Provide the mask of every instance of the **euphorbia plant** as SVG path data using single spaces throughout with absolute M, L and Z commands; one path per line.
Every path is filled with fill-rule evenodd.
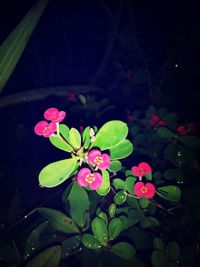
M 39 184 L 43 187 L 54 187 L 62 183 L 66 182 L 66 189 L 63 194 L 62 200 L 67 206 L 67 215 L 59 211 L 43 207 L 38 208 L 38 212 L 47 219 L 50 224 L 57 230 L 71 235 L 72 240 L 80 239 L 76 245 L 81 252 L 83 247 L 94 250 L 98 249 L 114 254 L 123 259 L 134 261 L 136 252 L 132 242 L 122 241 L 118 237 L 123 235 L 131 226 L 138 224 L 143 228 L 154 227 L 159 226 L 159 221 L 148 212 L 152 205 L 164 209 L 158 202 L 154 200 L 155 195 L 170 201 L 179 201 L 181 193 L 180 189 L 176 186 L 170 186 L 156 187 L 154 184 L 154 178 L 152 172 L 152 167 L 146 162 L 139 162 L 139 164 L 132 164 L 131 170 L 122 165 L 121 159 L 127 158 L 133 151 L 133 144 L 127 139 L 128 131 L 127 124 L 119 120 L 107 121 L 99 130 L 95 127 L 87 127 L 80 133 L 76 128 L 70 128 L 64 124 L 59 124 L 65 119 L 66 113 L 55 108 L 50 108 L 44 114 L 44 118 L 51 122 L 41 121 L 34 127 L 36 134 L 48 137 L 51 143 L 56 147 L 66 152 L 66 159 L 51 163 L 42 169 L 39 175 Z M 106 202 L 105 208 L 101 205 L 102 201 Z M 69 243 L 70 252 L 73 252 L 73 248 Z M 61 242 L 68 242 L 69 237 L 65 236 L 66 240 Z

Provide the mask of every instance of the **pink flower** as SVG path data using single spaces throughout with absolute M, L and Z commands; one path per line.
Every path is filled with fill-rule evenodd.
M 141 177 L 147 174 L 150 174 L 152 171 L 151 167 L 148 163 L 144 162 L 141 163 L 137 166 L 133 166 L 131 170 L 132 170 L 133 174 L 138 177 Z
M 154 116 L 153 114 L 150 120 L 149 119 L 149 124 L 153 126 L 155 126 L 159 123 L 160 119 L 159 116 L 154 114 Z
M 35 133 L 40 136 L 43 136 L 47 138 L 51 136 L 51 135 L 55 133 L 56 129 L 56 124 L 54 123 L 49 123 L 45 121 L 41 121 L 39 122 L 38 122 L 34 128 Z
M 78 173 L 77 177 L 77 181 L 80 186 L 85 187 L 89 185 L 92 190 L 96 190 L 101 187 L 102 182 L 102 178 L 101 174 L 97 172 L 91 173 L 91 170 L 88 168 L 82 168 Z
M 76 102 L 77 99 L 76 98 L 77 93 L 75 92 L 69 92 L 67 96 L 68 100 L 74 102 Z
M 187 131 L 186 127 L 183 125 L 179 125 L 181 126 L 177 127 L 177 131 L 179 134 L 180 135 L 185 135 Z
M 84 129 L 83 125 L 80 125 L 79 128 L 79 129 L 81 133 Z
M 48 120 L 50 120 L 55 123 L 63 121 L 66 116 L 66 113 L 64 111 L 60 111 L 56 108 L 50 108 L 46 110 L 44 114 L 44 118 Z
M 192 131 L 192 132 L 196 130 L 195 128 L 195 124 L 193 123 L 189 123 L 188 125 L 187 123 L 188 130 Z
M 165 126 L 166 125 L 165 121 L 161 120 L 158 122 L 159 127 L 160 126 Z
M 136 184 L 135 182 L 134 188 L 134 192 L 136 196 L 140 197 L 144 197 L 149 199 L 153 197 L 155 194 L 155 187 L 154 185 L 150 183 L 146 183 L 145 186 L 143 182 L 137 182 Z
M 127 116 L 127 121 L 130 122 L 134 120 L 135 118 L 133 115 L 129 114 Z
M 108 168 L 110 165 L 110 156 L 104 153 L 105 154 L 101 154 L 101 151 L 100 151 L 96 149 L 95 149 L 91 151 L 90 151 L 88 155 L 88 160 L 90 164 L 97 165 L 99 169 L 103 170 Z

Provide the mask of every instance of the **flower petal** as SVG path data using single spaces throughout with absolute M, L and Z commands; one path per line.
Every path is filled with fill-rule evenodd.
M 101 152 L 99 150 L 95 149 L 91 151 L 90 151 L 88 155 L 88 159 L 89 163 L 94 164 L 95 166 L 96 163 L 94 161 L 96 157 L 100 157 L 101 156 Z
M 96 172 L 93 173 L 93 174 L 95 178 L 95 179 L 91 185 L 90 183 L 90 188 L 93 190 L 97 190 L 99 187 L 100 189 L 100 187 L 102 183 L 102 177 L 100 173 Z
M 145 186 L 147 189 L 147 193 L 146 193 L 143 195 L 147 198 L 152 198 L 155 194 L 155 186 L 154 185 L 150 183 L 146 183 Z
M 91 173 L 90 169 L 88 168 L 82 168 L 78 173 L 77 177 L 77 181 L 79 185 L 84 187 L 88 185 L 88 183 L 85 179 L 87 175 Z
M 141 162 L 138 166 L 138 167 L 143 169 L 144 170 L 144 174 L 142 175 L 150 174 L 152 171 L 151 167 L 148 163 L 144 162 Z
M 47 125 L 50 127 L 48 131 L 43 133 L 43 136 L 47 138 L 54 134 L 55 133 L 57 128 L 55 123 L 51 123 Z
M 135 195 L 139 197 L 143 197 L 144 195 L 141 190 L 141 189 L 144 185 L 144 183 L 142 182 L 136 182 L 134 186 L 134 191 Z
M 48 120 L 52 120 L 52 117 L 58 115 L 59 111 L 57 108 L 51 108 L 47 109 L 44 113 L 44 118 Z
M 110 164 L 110 156 L 107 154 L 103 154 L 101 155 L 103 159 L 103 163 L 100 163 L 98 166 L 99 169 L 104 170 L 108 168 L 109 168 Z
M 43 134 L 44 128 L 49 126 L 48 122 L 44 121 L 39 121 L 41 122 L 38 122 L 34 128 L 35 133 L 38 135 L 42 136 Z
M 137 166 L 133 166 L 131 169 L 131 170 L 135 176 L 140 177 L 141 177 L 141 172 L 139 171 Z M 143 175 L 142 174 L 142 176 L 143 176 Z
M 60 111 L 59 113 L 59 117 L 56 121 L 55 119 L 55 122 L 59 122 L 63 121 L 66 116 L 66 112 L 64 111 Z

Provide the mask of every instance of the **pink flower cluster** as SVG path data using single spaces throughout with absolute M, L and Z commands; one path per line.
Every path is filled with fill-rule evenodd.
M 195 125 L 194 123 L 190 123 L 186 125 L 181 125 L 177 127 L 177 130 L 178 134 L 182 136 L 189 132 L 194 132 L 195 130 Z
M 135 195 L 139 197 L 152 198 L 155 194 L 155 187 L 152 183 L 148 183 L 144 184 L 143 182 L 139 181 L 140 182 L 136 182 L 134 186 L 134 191 Z M 133 174 L 140 179 L 145 175 L 151 174 L 152 170 L 150 165 L 144 161 L 137 166 L 133 166 L 131 170 L 132 170 Z
M 45 120 L 38 122 L 34 128 L 35 133 L 40 136 L 46 137 L 47 138 L 54 134 L 56 132 L 57 126 L 56 128 L 56 123 L 58 123 L 62 121 L 66 117 L 66 113 L 64 111 L 60 111 L 56 108 L 48 108 L 44 113 L 44 118 L 47 120 L 52 121 L 49 123 L 46 121 Z
M 98 172 L 93 172 L 93 174 L 89 168 L 83 168 L 78 172 L 77 177 L 77 181 L 80 186 L 85 187 L 89 185 L 92 190 L 96 190 L 100 188 L 102 183 L 102 175 Z M 109 168 L 110 164 L 110 157 L 108 154 L 104 153 L 102 154 L 100 150 L 94 149 L 90 151 L 88 155 L 88 160 L 89 164 L 90 164 L 101 170 L 105 170 L 105 169 Z
M 154 116 L 153 114 L 149 121 L 149 124 L 156 128 L 158 128 L 160 126 L 165 126 L 166 125 L 165 121 L 161 120 L 158 115 L 154 114 Z

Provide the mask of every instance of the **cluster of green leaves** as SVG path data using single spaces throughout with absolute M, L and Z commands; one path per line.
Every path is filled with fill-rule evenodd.
M 183 263 L 189 261 L 181 258 L 182 254 L 172 255 L 171 246 L 175 244 L 179 248 L 178 242 L 168 240 L 169 244 L 161 251 L 154 243 L 155 232 L 159 239 L 159 233 L 166 215 L 173 216 L 171 211 L 164 207 L 169 204 L 172 208 L 180 204 L 181 190 L 177 185 L 157 185 L 155 199 L 139 198 L 134 194 L 134 185 L 138 180 L 129 169 L 123 166 L 123 160 L 133 152 L 133 144 L 127 139 L 128 131 L 127 125 L 121 121 L 108 121 L 99 130 L 93 126 L 91 135 L 91 127 L 86 127 L 81 133 L 76 129 L 63 124 L 59 124 L 59 133 L 50 137 L 50 142 L 56 147 L 64 151 L 71 157 L 50 164 L 43 168 L 39 175 L 40 185 L 44 187 L 54 187 L 65 182 L 66 186 L 62 196 L 64 207 L 62 211 L 46 207 L 40 207 L 35 210 L 41 215 L 26 239 L 23 255 L 20 263 L 25 263 L 27 267 L 48 265 L 52 267 L 68 263 L 71 256 L 78 265 L 87 266 L 93 265 L 92 257 L 102 263 L 109 262 L 118 266 L 130 265 L 145 266 L 151 262 L 156 267 L 161 263 L 165 266 L 176 266 L 178 261 L 182 259 Z M 76 180 L 76 175 L 88 152 L 95 147 L 110 154 L 111 161 L 110 168 L 101 171 L 103 181 L 101 187 L 95 191 L 79 186 Z M 154 172 L 144 176 L 147 181 L 159 184 L 159 178 Z M 144 249 L 151 249 L 152 254 L 146 261 L 140 256 Z M 162 128 L 155 128 L 152 132 L 162 139 L 161 145 L 168 145 L 158 130 Z M 138 153 L 140 145 L 134 145 L 134 150 Z M 162 127 L 165 132 L 172 131 L 166 127 Z M 75 257 L 78 253 L 82 253 L 82 257 Z M 131 131 L 136 127 L 132 124 Z M 167 170 L 168 174 L 170 176 L 170 170 Z
M 199 171 L 200 167 L 197 157 L 197 152 L 200 145 L 200 140 L 192 131 L 188 131 L 185 135 L 180 135 L 177 130 L 178 126 L 178 114 L 171 112 L 166 108 L 162 107 L 157 109 L 153 106 L 149 106 L 145 113 L 137 111 L 132 112 L 133 120 L 130 124 L 130 132 L 132 136 L 132 140 L 135 145 L 135 154 L 141 157 L 142 156 L 148 157 L 149 162 L 154 170 L 153 175 L 157 184 L 164 184 L 170 180 L 175 180 L 179 183 L 183 183 L 186 178 L 185 168 L 190 169 L 194 173 Z M 151 125 L 150 121 L 153 115 L 156 115 L 166 124 L 162 126 Z

